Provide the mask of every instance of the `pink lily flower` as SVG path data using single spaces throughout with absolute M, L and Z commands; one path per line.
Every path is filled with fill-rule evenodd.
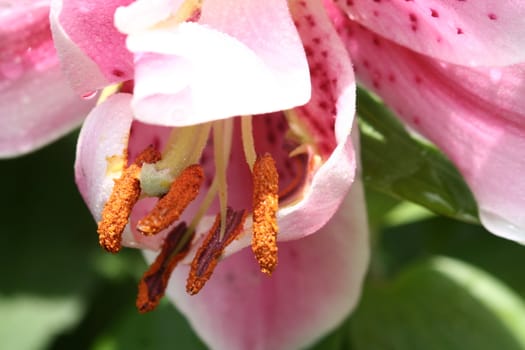
M 307 180 L 294 184 L 283 208 L 276 213 L 282 233 L 279 238 L 290 241 L 289 246 L 322 237 L 324 231 L 334 233 L 344 216 L 345 196 L 354 172 L 353 150 L 349 141 L 353 99 L 347 93 L 353 87 L 353 77 L 329 22 L 321 14 L 321 4 L 315 1 L 289 2 L 300 35 L 299 41 L 282 2 L 272 3 L 274 12 L 268 10 L 270 6 L 246 2 L 244 5 L 209 0 L 181 20 L 180 1 L 94 1 L 86 4 L 77 1 L 54 2 L 54 41 L 59 46 L 65 69 L 77 92 L 86 93 L 113 83 L 135 78 L 135 88 L 131 97 L 119 94 L 94 110 L 79 145 L 78 183 L 94 214 L 100 216 L 113 180 L 134 159 L 144 142 L 172 145 L 161 126 L 179 128 L 199 123 L 228 119 L 236 115 L 258 115 L 259 120 L 284 119 L 281 110 L 295 108 L 285 119 L 289 129 L 314 138 L 299 138 L 299 153 L 314 161 L 303 164 Z M 523 144 L 523 109 L 519 98 L 523 89 L 523 7 L 517 3 L 426 2 L 424 6 L 411 0 L 403 3 L 339 1 L 340 12 L 329 2 L 325 3 L 351 56 L 361 81 L 375 91 L 412 127 L 436 142 L 458 166 L 477 197 L 483 224 L 496 234 L 523 242 L 523 184 L 518 175 L 522 169 L 518 151 Z M 1 139 L 5 155 L 21 154 L 56 137 L 76 123 L 84 113 L 73 113 L 79 100 L 72 98 L 57 69 L 44 16 L 46 6 L 2 11 L 2 112 L 9 127 Z M 291 347 L 305 344 L 334 325 L 355 304 L 363 269 L 342 269 L 354 283 L 348 292 L 351 295 L 335 317 L 332 308 L 313 308 L 316 320 L 324 319 L 320 315 L 330 309 L 330 321 L 316 327 L 316 333 L 298 321 L 297 333 L 287 330 L 281 339 L 277 330 L 265 324 L 264 331 L 247 332 L 236 346 L 250 346 L 266 332 L 275 336 L 271 345 Z M 219 282 L 210 279 L 208 289 L 189 301 L 186 312 L 208 342 L 229 348 L 230 343 L 223 344 L 217 330 L 222 319 L 217 303 L 192 304 L 198 297 L 210 301 L 207 290 L 223 290 L 230 297 L 232 271 L 245 264 L 227 265 L 246 252 L 236 254 L 224 262 L 214 276 L 225 276 L 217 287 L 209 287 Z M 131 225 L 124 233 L 123 243 L 157 249 L 168 232 L 146 239 Z M 125 138 L 133 127 L 140 136 L 129 136 L 129 143 L 109 137 L 114 144 L 96 147 L 94 156 L 84 150 L 103 133 L 102 126 Z M 250 290 L 246 304 L 260 308 L 262 303 L 250 303 L 266 288 L 274 290 L 283 284 L 275 277 L 275 284 Z M 137 204 L 131 213 L 132 224 L 154 205 L 150 203 Z M 145 184 L 157 185 L 164 180 L 157 169 L 140 179 Z M 248 244 L 245 233 L 226 249 L 226 256 Z M 254 133 L 258 150 L 275 136 L 261 135 L 262 125 Z M 295 260 L 295 249 L 285 248 L 281 261 Z M 282 312 L 289 298 L 274 304 L 272 316 Z M 107 126 L 103 119 L 110 119 L 105 107 L 121 117 Z M 232 203 L 244 203 L 233 189 L 229 197 Z M 232 215 L 217 203 L 223 222 Z M 247 26 L 243 19 L 261 19 L 259 26 Z M 41 86 L 52 87 L 54 100 L 42 92 Z M 17 105 L 39 106 L 38 113 L 29 108 L 19 112 Z M 212 226 L 205 216 L 198 222 L 197 232 L 202 226 Z M 299 255 L 310 261 L 308 249 L 302 246 Z M 132 119 L 158 125 L 150 130 Z M 116 29 L 113 20 L 117 6 L 131 5 L 116 14 Z M 365 267 L 366 254 L 353 253 Z M 293 305 L 289 314 L 296 316 L 302 305 Z M 324 232 L 324 245 L 337 240 Z M 437 118 L 446 118 L 442 128 L 435 128 Z M 312 205 L 318 197 L 326 212 Z M 17 33 L 41 33 L 30 39 Z M 190 206 L 181 219 L 197 210 Z M 304 265 L 310 271 L 324 264 Z M 176 269 L 172 284 L 184 268 Z M 315 195 L 327 189 L 334 191 L 317 197 Z M 312 100 L 307 81 L 312 78 Z M 302 60 L 303 45 L 309 61 Z M 312 281 L 318 281 L 320 273 L 313 274 Z M 210 321 L 209 313 L 221 316 Z M 304 73 L 307 63 L 312 77 Z M 362 225 L 350 232 L 363 232 Z M 304 296 L 313 300 L 320 293 Z M 87 109 L 94 101 L 81 104 Z M 181 289 L 168 289 L 174 295 Z M 295 240 L 318 231 L 311 237 Z M 287 280 L 292 272 L 282 273 Z
M 349 58 L 320 2 L 313 9 L 298 5 L 292 10 L 294 24 L 286 2 L 243 1 L 235 7 L 239 13 L 226 12 L 222 2 L 209 0 L 198 9 L 195 22 L 181 22 L 169 27 L 163 2 L 149 14 L 146 2 L 136 2 L 117 11 L 117 25 L 137 34 L 129 34 L 126 47 L 135 52 L 133 93 L 115 93 L 90 113 L 80 134 L 75 168 L 78 187 L 99 224 L 100 244 L 114 253 L 123 245 L 146 249 L 152 264 L 139 285 L 138 310 L 147 311 L 154 307 L 165 290 L 205 342 L 214 349 L 274 348 L 287 349 L 307 346 L 340 323 L 357 304 L 369 256 L 366 217 L 361 182 L 354 180 L 356 158 L 351 133 L 355 111 L 355 85 Z M 81 92 L 124 79 L 130 71 L 118 62 L 124 56 L 99 53 L 88 38 L 90 28 L 101 29 L 87 20 L 69 22 L 61 17 L 76 18 L 80 4 L 55 3 L 52 14 L 55 37 L 65 44 L 68 38 L 78 43 L 60 48 L 66 62 L 69 56 L 102 68 L 83 84 L 75 69 L 66 69 Z M 305 56 L 302 45 L 314 45 L 324 52 L 317 58 Z M 257 15 L 260 20 L 239 32 L 240 23 Z M 121 50 L 125 46 L 114 38 L 99 37 Z M 108 9 L 93 7 L 93 16 L 100 20 Z M 135 10 L 144 16 L 136 22 Z M 152 144 L 162 155 L 150 150 Z
M 240 162 L 235 152 L 252 143 L 259 153 L 275 139 L 256 120 L 283 120 L 282 110 L 288 110 L 284 129 L 313 137 L 295 137 L 296 145 L 310 159 L 321 159 L 314 167 L 305 166 L 306 180 L 292 190 L 293 195 L 276 214 L 280 230 L 278 239 L 298 244 L 326 234 L 343 219 L 344 198 L 353 179 L 354 157 L 349 138 L 353 115 L 353 75 L 348 66 L 351 58 L 360 79 L 389 103 L 408 124 L 438 144 L 459 167 L 478 200 L 482 222 L 491 232 L 523 242 L 523 183 L 513 174 L 522 168 L 516 151 L 522 144 L 523 110 L 518 98 L 522 83 L 524 9 L 517 3 L 490 4 L 486 2 L 420 2 L 354 1 L 323 2 L 317 1 L 232 2 L 209 0 L 203 3 L 161 0 L 150 2 L 94 1 L 88 6 L 78 1 L 56 1 L 53 14 L 55 35 L 69 75 L 79 93 L 135 77 L 133 95 L 116 95 L 95 109 L 85 125 L 78 148 L 77 177 L 79 187 L 96 218 L 100 219 L 113 187 L 112 178 L 121 176 L 149 142 L 164 150 L 163 159 L 174 144 L 166 133 L 195 126 L 206 135 L 203 123 L 214 123 L 213 144 L 233 140 L 227 178 Z M 262 322 L 239 337 L 237 325 L 246 326 L 246 308 L 236 312 L 239 273 L 250 275 L 243 259 L 244 250 L 219 263 L 215 276 L 198 297 L 181 296 L 181 280 L 187 272 L 185 257 L 171 256 L 180 260 L 168 291 L 206 342 L 219 348 L 243 348 L 256 345 L 288 348 L 307 344 L 334 325 L 342 316 L 332 316 L 314 331 L 307 326 L 311 320 L 284 317 L 285 325 L 294 324 L 293 330 L 275 322 L 282 307 L 298 296 L 283 292 L 278 304 L 259 302 L 270 294 L 255 281 L 243 304 L 251 306 L 273 322 Z M 145 199 L 130 208 L 130 224 L 123 232 L 122 243 L 158 250 L 169 231 L 165 230 L 153 237 L 144 237 L 136 228 L 155 204 Z M 144 193 L 151 195 L 156 191 L 144 188 L 166 182 L 161 170 L 173 170 L 148 161 L 135 164 L 140 170 Z M 253 115 L 255 143 L 249 141 L 230 120 L 237 115 Z M 238 238 L 224 251 L 227 256 L 249 244 L 244 224 Z M 198 194 L 179 219 L 191 222 L 204 195 Z M 228 202 L 245 209 L 244 195 L 228 186 Z M 219 224 L 234 218 L 220 201 L 207 212 L 220 213 Z M 212 227 L 213 216 L 205 216 L 196 224 L 198 234 Z M 212 174 L 203 160 L 212 145 L 208 143 L 198 155 L 205 175 Z M 344 308 L 349 313 L 358 294 L 354 283 Z M 192 256 L 203 238 L 196 236 L 187 256 Z M 74 62 L 93 72 L 86 81 Z M 339 35 L 323 13 L 323 6 L 328 10 Z M 442 129 L 429 122 L 447 117 Z M 281 167 L 282 156 L 273 155 L 281 174 L 286 166 Z M 266 287 L 275 292 L 283 286 L 275 281 Z M 153 264 L 161 269 L 172 264 L 162 260 Z M 320 297 L 315 292 L 301 297 L 310 301 Z M 354 276 L 349 279 L 358 282 L 363 274 L 357 268 Z M 323 319 L 319 306 L 311 319 Z M 234 313 L 235 325 L 222 323 Z M 225 164 L 221 161 L 211 166 L 217 170 Z M 293 303 L 292 315 L 302 307 Z M 342 51 L 341 38 L 350 56 Z M 502 98 L 495 102 L 489 97 L 496 95 Z M 278 140 L 285 140 L 281 127 Z M 210 191 L 214 182 L 204 185 Z M 220 304 L 215 297 L 224 294 Z M 361 254 L 360 261 L 366 261 L 366 254 Z M 81 13 L 85 20 L 75 21 Z M 171 255 L 162 250 L 160 257 Z M 286 4 L 290 7 L 293 25 Z M 191 175 L 196 182 L 200 175 Z
M 3 1 L 0 6 L 0 157 L 11 157 L 27 153 L 60 137 L 78 125 L 95 104 L 96 100 L 82 99 L 75 94 L 61 71 L 59 62 L 52 40 L 48 17 L 49 11 L 49 1 Z
M 189 295 L 185 291 L 193 257 L 219 208 L 216 202 L 198 225 L 191 250 L 171 274 L 166 292 L 177 308 L 185 314 L 194 329 L 206 344 L 215 349 L 244 349 L 251 348 L 292 349 L 307 346 L 340 323 L 356 305 L 367 266 L 369 250 L 363 192 L 360 182 L 356 182 L 331 219 L 324 225 L 320 224 L 324 215 L 322 208 L 327 208 L 339 188 L 342 192 L 349 181 L 342 181 L 345 174 L 337 173 L 337 166 L 348 161 L 348 146 L 339 145 L 332 155 L 313 175 L 306 186 L 310 189 L 296 189 L 293 197 L 285 199 L 278 213 L 278 265 L 270 278 L 261 273 L 251 250 L 242 248 L 250 244 L 252 232 L 249 216 L 236 240 L 228 246 L 210 279 L 198 295 Z M 79 189 L 98 221 L 114 183 L 108 172 L 115 163 L 115 155 L 123 155 L 127 150 L 130 160 L 148 144 L 157 143 L 162 150 L 168 141 L 171 128 L 146 125 L 133 120 L 129 94 L 116 94 L 99 106 L 89 115 L 81 132 L 77 154 L 76 172 Z M 251 208 L 250 177 L 236 124 L 228 173 L 228 203 L 235 208 Z M 290 175 L 283 166 L 287 158 L 286 148 L 278 152 L 279 147 L 287 147 L 280 141 L 273 145 L 268 138 L 269 130 L 277 131 L 282 117 L 276 114 L 253 116 L 254 136 L 257 150 L 270 151 L 277 161 L 283 187 L 289 187 Z M 154 199 L 145 198 L 134 207 L 123 237 L 123 244 L 146 249 L 146 257 L 151 263 L 155 258 L 157 249 L 168 232 L 162 232 L 155 236 L 145 237 L 136 229 L 137 223 L 154 205 Z M 180 221 L 191 222 L 204 198 L 211 187 L 209 183 L 204 185 L 196 200 L 182 214 Z M 213 153 L 209 144 L 200 163 L 206 168 L 213 167 Z M 282 140 L 283 134 L 276 132 L 276 140 Z M 213 177 L 213 169 L 205 171 Z

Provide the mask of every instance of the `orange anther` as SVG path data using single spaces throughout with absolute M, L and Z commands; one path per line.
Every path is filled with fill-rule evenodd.
M 125 169 L 123 171 L 119 179 L 116 179 L 112 192 L 102 211 L 102 217 L 98 225 L 99 242 L 102 247 L 109 252 L 116 253 L 120 250 L 122 234 L 127 223 L 133 207 L 139 199 L 140 193 L 140 183 L 138 178 L 142 164 L 146 162 L 153 163 L 160 159 L 160 153 L 150 146 L 138 155 L 135 162 Z
M 278 259 L 277 254 L 277 235 L 278 229 L 276 215 L 278 208 L 278 175 L 275 162 L 268 153 L 263 156 L 257 158 L 253 168 L 253 224 L 252 249 L 263 273 L 270 275 L 273 271 L 277 264 Z
M 166 228 L 178 219 L 187 206 L 197 197 L 201 185 L 204 179 L 204 172 L 201 166 L 196 164 L 188 167 L 182 171 L 172 184 L 168 192 L 158 201 L 153 209 L 143 218 L 137 223 L 137 229 L 145 235 L 152 235 L 157 233 Z

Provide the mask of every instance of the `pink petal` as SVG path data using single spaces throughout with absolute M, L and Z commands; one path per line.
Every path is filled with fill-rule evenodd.
M 274 350 L 303 348 L 336 327 L 354 308 L 359 297 L 362 283 L 368 263 L 369 251 L 366 218 L 361 182 L 357 181 L 337 213 L 322 230 L 308 238 L 279 244 L 279 266 L 270 278 L 261 273 L 250 249 L 246 249 L 221 261 L 204 289 L 197 296 L 190 296 L 184 292 L 188 269 L 185 265 L 177 267 L 172 276 L 168 289 L 168 294 L 175 304 L 186 316 L 199 336 L 213 349 L 270 349 Z M 152 259 L 152 253 L 147 253 L 148 258 Z
M 64 0 L 52 0 L 52 7 L 51 20 L 54 39 L 65 70 L 75 89 L 81 94 L 104 87 L 110 83 L 133 79 L 133 61 L 132 54 L 125 48 L 125 36 L 116 30 L 113 19 L 115 9 L 119 6 L 128 4 L 132 0 L 115 0 L 111 1 L 103 0 L 92 1 Z
M 133 107 L 138 119 L 145 122 L 163 125 L 182 126 L 245 114 L 259 114 L 291 108 L 306 103 L 310 97 L 309 75 L 303 49 L 294 25 L 290 17 L 286 1 L 261 2 L 254 0 L 237 1 L 207 0 L 203 5 L 199 23 L 183 23 L 179 25 L 130 35 L 127 41 L 128 48 L 136 54 L 136 76 Z
M 48 18 L 49 8 L 46 1 L 28 3 L 17 3 L 3 8 L 0 13 L 0 68 L 0 114 L 1 118 L 0 139 L 0 158 L 18 155 L 34 150 L 60 137 L 78 125 L 94 104 L 95 100 L 88 101 L 80 99 L 74 94 L 61 72 L 51 37 Z
M 525 60 L 525 41 L 523 37 L 525 30 L 525 3 L 520 1 L 494 1 L 430 0 L 420 1 L 408 0 L 404 1 L 336 0 L 334 1 L 354 20 L 364 25 L 373 31 L 393 41 L 419 52 L 451 63 L 482 66 L 514 64 Z
M 470 68 L 443 63 L 418 54 L 380 38 L 355 24 L 348 21 L 342 31 L 353 59 L 358 76 L 363 83 L 377 93 L 411 126 L 437 144 L 457 166 L 472 190 L 478 203 L 482 223 L 489 230 L 498 235 L 521 242 L 525 242 L 525 183 L 521 174 L 525 173 L 525 164 L 521 150 L 525 150 L 525 84 L 525 64 L 499 68 Z

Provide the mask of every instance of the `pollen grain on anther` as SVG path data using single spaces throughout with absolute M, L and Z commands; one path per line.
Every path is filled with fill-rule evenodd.
M 164 294 L 171 274 L 176 266 L 186 255 L 189 251 L 193 234 L 183 243 L 181 243 L 187 231 L 187 225 L 183 222 L 175 227 L 166 237 L 162 246 L 161 251 L 153 263 L 144 274 L 138 286 L 138 293 L 136 303 L 137 309 L 142 313 L 148 312 L 156 308 Z
M 161 231 L 169 226 L 178 219 L 182 213 L 186 208 L 197 196 L 204 179 L 204 172 L 202 166 L 196 164 L 190 166 L 183 170 L 179 176 L 174 180 L 168 192 L 162 197 L 158 201 L 153 209 L 137 223 L 137 229 L 145 235 L 153 235 Z
M 277 235 L 278 229 L 276 215 L 278 208 L 278 175 L 275 162 L 269 154 L 266 154 L 257 158 L 253 170 L 253 226 L 252 247 L 255 257 L 259 264 L 262 272 L 270 276 L 277 265 L 278 258 L 277 253 Z
M 100 222 L 98 224 L 99 244 L 106 250 L 112 253 L 116 253 L 120 250 L 122 234 L 126 226 L 133 207 L 140 197 L 140 182 L 138 178 L 143 163 L 154 163 L 160 159 L 160 153 L 150 146 L 138 155 L 133 164 L 123 170 L 121 176 L 116 180 L 111 194 L 103 209 Z
M 211 276 L 224 250 L 242 231 L 247 214 L 245 210 L 237 211 L 227 208 L 224 235 L 222 239 L 220 234 L 221 226 L 220 214 L 218 214 L 212 227 L 204 239 L 202 244 L 199 248 L 191 264 L 190 272 L 187 280 L 186 291 L 191 295 L 197 294 L 204 286 Z

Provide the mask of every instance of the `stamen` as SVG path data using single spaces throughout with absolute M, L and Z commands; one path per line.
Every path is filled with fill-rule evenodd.
M 278 208 L 278 175 L 275 162 L 269 154 L 265 154 L 264 156 L 258 157 L 254 165 L 253 174 L 253 184 L 254 188 L 253 197 L 253 226 L 252 249 L 263 273 L 270 275 L 273 271 L 277 264 L 277 243 L 276 238 L 278 230 L 276 215 Z
M 163 154 L 162 160 L 154 164 L 148 164 L 142 167 L 140 178 L 141 188 L 143 196 L 158 197 L 165 195 L 168 191 L 175 178 L 179 176 L 182 171 L 190 165 L 198 163 L 201 158 L 209 137 L 211 123 L 206 123 L 198 126 L 193 126 L 173 129 L 168 141 Z
M 297 155 L 290 158 L 295 170 L 295 175 L 292 180 L 288 183 L 284 189 L 280 189 L 278 196 L 281 203 L 290 196 L 294 194 L 297 190 L 299 188 L 305 183 L 307 175 L 306 167 L 308 166 L 308 154 L 302 153 Z
M 109 252 L 116 253 L 120 250 L 122 234 L 126 226 L 133 207 L 138 200 L 140 195 L 140 183 L 138 179 L 141 167 L 145 163 L 152 163 L 160 160 L 160 154 L 151 146 L 146 149 L 136 158 L 135 162 L 125 169 L 123 171 L 119 179 L 116 179 L 112 192 L 102 211 L 102 217 L 98 225 L 99 242 L 102 247 Z
M 118 92 L 122 84 L 123 83 L 118 83 L 105 87 L 107 88 L 102 89 L 102 90 L 99 97 L 97 101 L 97 105 L 101 104 L 103 102 L 109 98 L 112 95 Z
M 190 223 L 189 228 L 191 230 L 195 230 L 195 229 L 202 218 L 206 213 L 210 207 L 217 193 L 218 189 L 218 182 L 214 179 L 205 196 L 201 203 L 201 204 L 195 215 Z
M 201 157 L 209 136 L 211 126 L 211 122 L 204 124 L 173 129 L 162 157 L 162 160 L 155 164 L 156 170 L 169 169 L 174 177 L 178 176 L 182 170 L 192 164 L 198 163 L 198 162 Z
M 171 23 L 175 24 L 180 23 L 185 21 L 193 15 L 195 11 L 199 10 L 202 5 L 202 0 L 185 0 L 179 7 L 174 15 L 169 20 L 164 23 L 164 25 Z
M 253 166 L 255 162 L 256 158 L 256 153 L 254 145 L 253 130 L 252 120 L 252 116 L 241 116 L 241 126 L 243 147 L 246 160 L 251 171 L 253 171 Z
M 293 109 L 284 111 L 284 114 L 288 122 L 289 129 L 287 133 L 286 137 L 300 145 L 304 145 L 310 147 L 315 148 L 316 144 L 314 136 L 309 132 L 309 129 Z M 292 152 L 291 156 L 297 154 L 298 150 Z
M 183 240 L 187 231 L 186 223 L 182 222 L 175 227 L 165 238 L 161 251 L 153 263 L 144 274 L 138 286 L 138 293 L 136 303 L 139 312 L 143 313 L 148 312 L 156 308 L 164 294 L 171 274 L 176 266 L 186 255 L 189 251 L 190 247 L 191 238 Z
M 187 206 L 197 197 L 201 185 L 204 179 L 204 173 L 203 168 L 197 164 L 188 167 L 178 176 L 172 184 L 167 194 L 160 198 L 153 209 L 143 218 L 138 222 L 137 229 L 145 235 L 152 235 L 157 233 L 166 228 L 178 219 Z
M 234 211 L 230 208 L 227 208 L 224 237 L 220 237 L 221 215 L 218 214 L 214 223 L 197 252 L 192 262 L 190 271 L 187 282 L 186 289 L 188 293 L 192 295 L 196 294 L 200 291 L 211 276 L 216 265 L 226 246 L 232 242 L 239 234 L 242 230 L 246 216 L 246 210 Z
M 231 118 L 224 120 L 218 121 L 214 123 L 213 133 L 214 139 L 215 176 L 214 181 L 217 181 L 218 185 L 218 192 L 221 220 L 222 224 L 220 230 L 220 234 L 221 240 L 224 235 L 225 230 L 224 225 L 226 221 L 227 197 L 227 191 L 226 170 L 228 166 L 229 158 L 230 154 L 233 129 L 233 122 Z
M 180 4 L 176 12 L 171 14 L 168 18 L 158 23 L 152 28 L 157 29 L 163 29 L 172 27 L 183 22 L 190 21 L 194 21 L 195 17 L 199 18 L 202 4 L 202 0 L 186 0 L 181 4 Z

